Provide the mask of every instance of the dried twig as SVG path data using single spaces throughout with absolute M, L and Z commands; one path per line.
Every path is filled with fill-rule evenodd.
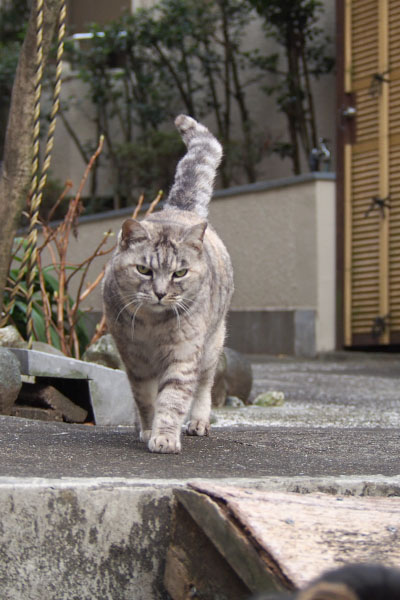
M 105 265 L 102 270 L 97 277 L 93 283 L 88 285 L 86 289 L 78 298 L 76 304 L 78 307 L 78 303 L 83 302 L 89 295 L 99 284 L 102 280 L 104 276 L 105 270 Z
M 50 210 L 46 219 L 46 223 L 48 224 L 52 219 L 57 209 L 65 198 L 65 197 L 70 190 L 72 188 L 73 184 L 71 180 L 68 180 L 65 185 L 63 191 L 52 208 Z
M 160 201 L 163 195 L 163 191 L 161 190 L 160 190 L 157 195 L 155 199 L 153 200 L 145 214 L 145 217 L 151 214 L 155 209 L 157 205 Z
M 89 345 L 91 345 L 95 343 L 101 337 L 106 333 L 106 319 L 105 314 L 103 314 L 100 321 L 96 327 L 96 331 L 91 340 L 90 341 Z
M 138 201 L 135 209 L 132 215 L 132 219 L 136 219 L 140 211 L 144 201 L 144 194 L 141 194 Z
M 89 161 L 76 194 L 70 201 L 64 219 L 56 226 L 50 225 L 50 220 L 72 186 L 71 182 L 67 182 L 62 193 L 51 210 L 46 220 L 42 219 L 41 223 L 43 238 L 42 244 L 38 249 L 38 263 L 39 285 L 42 299 L 46 338 L 50 345 L 52 331 L 58 334 L 61 350 L 67 355 L 79 357 L 80 353 L 77 323 L 82 315 L 81 303 L 95 290 L 104 277 L 105 266 L 100 272 L 92 283 L 86 283 L 88 271 L 94 260 L 99 257 L 107 255 L 115 249 L 116 244 L 109 248 L 105 248 L 107 242 L 112 234 L 111 230 L 107 231 L 93 252 L 79 264 L 68 264 L 67 255 L 71 231 L 76 235 L 78 219 L 82 211 L 81 195 L 91 170 L 103 147 L 104 140 L 101 136 L 98 147 Z M 41 254 L 45 249 L 49 252 L 51 266 L 58 279 L 58 288 L 51 298 L 46 287 L 46 280 L 41 258 Z M 105 316 L 103 315 L 90 342 L 92 344 L 104 334 L 106 330 Z M 77 291 L 72 302 L 68 289 L 73 277 L 80 275 Z M 142 208 L 144 201 L 143 193 L 139 199 L 131 217 L 137 218 Z M 157 196 L 151 203 L 145 215 L 152 213 L 162 197 L 162 191 Z

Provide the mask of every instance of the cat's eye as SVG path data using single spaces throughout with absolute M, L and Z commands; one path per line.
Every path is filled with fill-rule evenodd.
M 152 270 L 149 268 L 143 265 L 136 265 L 136 268 L 137 270 L 140 274 L 149 276 L 152 275 Z
M 174 272 L 173 275 L 175 278 L 179 278 L 183 277 L 187 274 L 188 270 L 189 269 L 181 269 L 179 270 Z

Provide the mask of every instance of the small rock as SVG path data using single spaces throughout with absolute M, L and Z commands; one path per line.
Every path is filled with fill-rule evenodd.
M 212 407 L 219 407 L 224 406 L 226 400 L 227 394 L 227 389 L 225 376 L 226 370 L 226 358 L 224 353 L 221 353 L 218 363 L 213 386 L 211 394 L 212 398 Z
M 16 328 L 16 327 L 9 325 L 0 329 L 0 347 L 23 348 L 28 348 L 28 342 L 24 340 Z M 52 354 L 56 355 L 65 356 L 60 350 L 44 342 L 37 341 L 33 341 L 32 349 L 38 351 Z
M 273 406 L 282 406 L 285 401 L 284 393 L 279 391 L 268 391 L 257 396 L 254 402 L 254 405 L 267 407 L 268 406 L 272 407 Z
M 42 352 L 50 354 L 64 357 L 65 355 L 61 350 L 44 342 L 37 341 L 33 341 L 32 345 L 32 349 L 36 351 Z M 27 342 L 24 342 L 24 346 L 22 346 L 27 348 L 28 344 Z
M 245 404 L 249 404 L 249 398 L 253 382 L 253 377 L 251 364 L 247 358 L 242 354 L 225 346 L 224 351 L 227 366 L 225 375 L 227 386 L 227 395 L 240 398 Z
M 234 396 L 228 396 L 226 399 L 225 405 L 229 407 L 236 408 L 240 408 L 245 406 L 244 402 L 239 398 Z
M 21 348 L 25 347 L 26 343 L 23 339 L 16 327 L 12 325 L 8 325 L 8 326 L 0 328 L 0 347 L 10 347 Z
M 91 362 L 114 369 L 125 370 L 124 365 L 113 338 L 111 334 L 106 334 L 102 336 L 93 344 L 87 349 L 82 358 L 87 362 Z
M 20 391 L 22 384 L 19 362 L 12 352 L 4 348 L 0 348 L 0 413 L 5 414 L 9 414 Z
M 251 391 L 253 380 L 252 370 L 250 362 L 240 353 L 229 348 L 225 347 L 220 357 L 218 364 L 212 391 L 212 406 L 217 407 L 224 406 L 228 396 L 235 397 L 245 403 L 249 403 L 249 396 Z

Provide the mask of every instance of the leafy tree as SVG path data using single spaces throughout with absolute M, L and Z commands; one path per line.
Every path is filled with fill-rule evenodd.
M 234 179 L 234 173 L 243 171 L 247 180 L 251 182 L 256 180 L 256 165 L 261 157 L 260 146 L 256 140 L 246 97 L 246 87 L 257 79 L 251 54 L 242 50 L 246 29 L 252 18 L 248 5 L 239 0 L 198 1 L 194 0 L 162 0 L 158 5 L 151 26 L 147 28 L 148 42 L 159 56 L 160 67 L 169 70 L 186 111 L 196 118 L 213 115 L 217 126 L 217 134 L 225 147 L 226 157 L 221 172 L 223 185 L 229 185 Z M 233 136 L 234 124 L 233 113 L 238 113 L 238 125 L 242 132 L 241 136 Z
M 182 153 L 183 147 L 171 125 L 174 117 L 183 110 L 199 120 L 209 115 L 215 121 L 218 135 L 224 145 L 226 157 L 221 169 L 222 182 L 225 186 L 244 177 L 249 181 L 256 180 L 256 165 L 261 157 L 261 143 L 257 143 L 245 93 L 246 87 L 257 78 L 250 55 L 242 50 L 246 26 L 252 18 L 249 6 L 238 0 L 201 0 L 162 0 L 151 9 L 136 10 L 132 15 L 122 17 L 101 30 L 96 25 L 91 28 L 92 40 L 88 45 L 77 48 L 71 45 L 70 56 L 81 80 L 87 84 L 89 96 L 95 108 L 94 119 L 97 133 L 104 133 L 106 142 L 106 154 L 114 175 L 114 207 L 133 203 L 133 197 L 144 189 L 152 195 L 155 187 L 166 188 L 170 183 L 178 156 Z M 93 148 L 84 148 L 69 119 L 67 105 L 62 112 L 62 117 L 84 160 Z M 237 116 L 234 129 L 234 112 Z
M 317 146 L 318 139 L 314 100 L 311 81 L 333 71 L 334 60 L 330 53 L 329 40 L 317 23 L 323 10 L 323 3 L 319 0 L 247 0 L 264 20 L 264 24 L 267 35 L 272 36 L 283 49 L 286 64 L 283 70 L 276 54 L 274 60 L 258 57 L 258 64 L 279 77 L 276 85 L 266 84 L 265 89 L 268 94 L 275 94 L 279 110 L 286 115 L 290 141 L 276 146 L 275 150 L 283 156 L 291 156 L 295 175 L 301 172 L 300 149 L 304 151 L 308 163 L 311 150 Z
M 89 97 L 94 108 L 93 120 L 96 134 L 91 144 L 84 146 L 69 119 L 67 103 L 62 109 L 62 119 L 86 163 L 101 133 L 105 136 L 105 155 L 111 168 L 114 194 L 113 207 L 119 208 L 125 205 L 132 205 L 134 198 L 145 189 L 147 195 L 167 185 L 172 174 L 172 166 L 183 149 L 178 134 L 166 132 L 162 128 L 163 123 L 169 119 L 172 112 L 171 104 L 176 98 L 171 80 L 164 71 L 159 70 L 152 54 L 144 44 L 138 43 L 144 25 L 143 21 L 146 11 L 137 11 L 133 17 L 125 17 L 101 29 L 95 24 L 89 29 L 92 36 L 90 43 L 80 48 L 72 45 L 67 49 L 69 57 L 77 71 L 78 77 L 86 84 Z M 96 196 L 95 171 L 92 180 L 92 197 Z M 165 151 L 168 144 L 169 152 Z

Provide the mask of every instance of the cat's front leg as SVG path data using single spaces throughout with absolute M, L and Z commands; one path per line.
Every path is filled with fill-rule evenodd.
M 154 378 L 144 379 L 128 371 L 128 375 L 131 385 L 135 401 L 138 408 L 140 420 L 140 441 L 147 443 L 151 437 L 151 433 L 154 416 L 154 407 L 157 395 L 158 387 L 158 381 Z
M 189 410 L 197 384 L 196 369 L 197 365 L 195 361 L 188 364 L 189 361 L 185 361 L 184 369 L 169 368 L 160 379 L 153 423 L 152 431 L 148 446 L 151 452 L 164 453 L 179 453 L 181 450 L 181 428 L 185 417 Z

